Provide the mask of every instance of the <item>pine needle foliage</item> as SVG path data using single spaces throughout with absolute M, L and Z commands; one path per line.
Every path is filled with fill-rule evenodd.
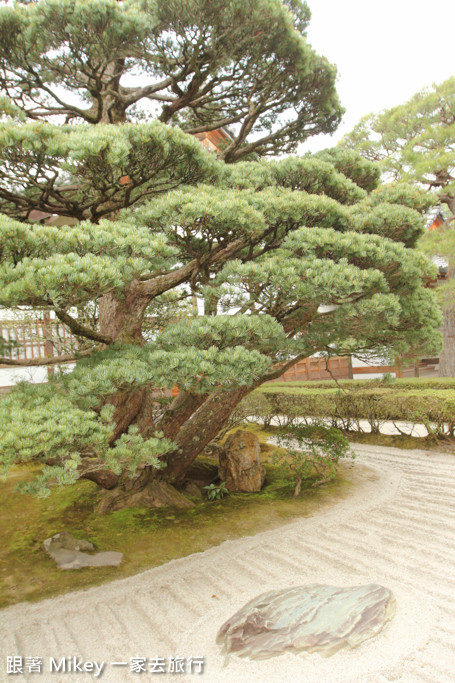
M 317 352 L 336 354 L 367 352 L 395 355 L 416 347 L 432 352 L 438 349 L 440 317 L 427 281 L 434 277 L 434 266 L 413 248 L 423 229 L 424 203 L 415 189 L 402 185 L 398 192 L 375 190 L 379 176 L 376 166 L 350 151 L 328 150 L 314 157 L 260 158 L 279 152 L 290 153 L 310 134 L 333 131 L 342 113 L 334 88 L 335 68 L 311 49 L 303 35 L 310 16 L 305 2 L 272 0 L 186 1 L 43 0 L 0 8 L 0 85 L 4 92 L 0 129 L 0 305 L 52 313 L 70 329 L 79 343 L 71 354 L 52 359 L 56 366 L 71 359 L 76 368 L 58 373 L 47 385 L 21 384 L 0 401 L 0 458 L 3 466 L 34 459 L 45 466 L 33 489 L 45 493 L 52 483 L 65 484 L 86 476 L 109 488 L 122 485 L 124 494 L 154 477 L 180 485 L 196 456 L 215 438 L 240 400 L 257 386 L 280 375 L 297 360 Z M 218 157 L 204 150 L 192 133 L 205 132 L 230 125 L 229 139 Z M 124 77 L 141 74 L 142 86 L 127 85 Z M 33 210 L 45 214 L 41 222 L 33 222 Z M 150 104 L 140 119 L 137 106 Z M 55 216 L 70 224 L 52 225 Z

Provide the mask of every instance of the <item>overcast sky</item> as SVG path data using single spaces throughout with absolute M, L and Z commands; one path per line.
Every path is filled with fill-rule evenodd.
M 319 136 L 302 145 L 300 151 L 314 151 L 334 144 L 357 123 L 361 116 L 403 103 L 419 90 L 434 83 L 440 83 L 455 74 L 455 0 L 383 0 L 379 2 L 371 0 L 307 0 L 313 15 L 308 30 L 308 40 L 315 50 L 326 57 L 339 68 L 337 88 L 342 103 L 346 111 L 343 121 L 333 136 Z

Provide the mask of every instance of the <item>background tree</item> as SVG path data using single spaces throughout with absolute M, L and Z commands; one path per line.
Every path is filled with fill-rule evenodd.
M 308 16 L 305 4 L 292 2 L 293 15 L 277 0 L 234 3 L 177 2 L 173 3 L 82 1 L 74 3 L 47 1 L 0 10 L 3 87 L 8 97 L 0 127 L 0 305 L 53 311 L 80 341 L 78 352 L 51 359 L 53 364 L 76 359 L 76 369 L 42 386 L 22 384 L 0 401 L 0 452 L 3 465 L 33 458 L 48 464 L 29 490 L 44 490 L 54 482 L 69 483 L 80 477 L 92 479 L 108 491 L 101 508 L 187 502 L 179 492 L 194 459 L 217 434 L 238 402 L 257 385 L 279 376 L 294 362 L 317 351 L 399 353 L 416 344 L 437 349 L 439 320 L 432 293 L 422 285 L 435 274 L 430 263 L 413 249 L 422 231 L 422 199 L 411 187 L 394 193 L 377 188 L 378 169 L 349 151 L 327 151 L 319 158 L 247 161 L 227 165 L 245 155 L 287 151 L 312 132 L 333 127 L 341 114 L 333 85 L 334 69 L 308 47 L 302 35 Z M 236 126 L 232 142 L 217 161 L 178 125 L 218 126 L 224 120 Z M 129 107 L 145 98 L 161 104 L 157 121 L 137 123 L 124 121 Z M 78 220 L 75 225 L 60 227 L 26 222 L 33 208 Z M 139 88 L 120 83 L 121 76 L 137 68 L 158 79 Z M 196 296 L 204 305 L 203 315 L 189 316 L 184 304 Z M 159 401 L 160 390 L 177 384 L 181 393 L 167 404 Z M 62 93 L 66 90 L 80 95 L 81 105 Z M 62 115 L 68 122 L 57 126 L 53 119 Z
M 443 327 L 444 347 L 440 357 L 440 376 L 455 376 L 455 311 L 453 303 L 453 285 L 455 248 L 453 235 L 455 214 L 455 76 L 438 85 L 434 85 L 417 93 L 406 103 L 388 110 L 364 117 L 341 142 L 342 147 L 356 150 L 367 159 L 379 162 L 385 179 L 411 182 L 435 193 L 433 202 L 443 204 L 447 222 L 443 234 L 440 230 L 435 235 L 427 234 L 421 240 L 420 247 L 426 254 L 445 256 L 449 262 L 449 281 L 438 289 L 439 300 L 444 310 L 444 322 Z
M 437 192 L 440 203 L 446 204 L 452 215 L 455 215 L 455 76 L 438 85 L 434 85 L 415 94 L 408 102 L 377 114 L 370 114 L 362 118 L 350 134 L 346 135 L 341 142 L 341 146 L 355 150 L 367 159 L 379 162 L 385 177 L 417 183 L 426 188 Z

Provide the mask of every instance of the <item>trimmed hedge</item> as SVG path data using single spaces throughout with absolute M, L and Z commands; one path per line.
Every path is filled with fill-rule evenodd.
M 245 415 L 259 417 L 266 425 L 270 425 L 273 419 L 284 425 L 296 423 L 296 418 L 316 417 L 329 419 L 332 425 L 346 431 L 361 431 L 360 420 L 367 420 L 373 433 L 379 433 L 381 424 L 387 421 L 397 422 L 402 421 L 417 424 L 424 424 L 429 434 L 435 436 L 455 436 L 455 388 L 433 389 L 415 387 L 411 390 L 404 390 L 402 386 L 394 387 L 379 386 L 368 389 L 359 387 L 352 391 L 343 391 L 332 384 L 326 388 L 316 388 L 313 383 L 286 385 L 269 384 L 254 391 L 241 402 L 239 409 Z
M 323 390 L 342 388 L 351 391 L 356 391 L 365 389 L 382 388 L 399 391 L 408 390 L 427 390 L 431 389 L 450 390 L 455 390 L 455 378 L 438 377 L 434 378 L 392 378 L 388 379 L 340 380 L 336 382 L 332 379 L 316 381 L 293 381 L 281 382 L 277 381 L 266 383 L 260 388 L 274 391 L 277 387 L 282 388 L 294 388 L 299 387 L 313 389 L 325 389 Z

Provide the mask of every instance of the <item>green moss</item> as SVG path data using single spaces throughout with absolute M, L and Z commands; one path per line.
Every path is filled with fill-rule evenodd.
M 280 479 L 279 472 L 268 460 L 269 453 L 265 451 L 266 481 L 263 490 L 257 494 L 232 494 L 219 501 L 210 502 L 200 499 L 194 507 L 186 510 L 166 508 L 158 509 L 129 508 L 103 516 L 96 515 L 99 494 L 96 485 L 83 480 L 70 487 L 54 490 L 47 499 L 34 498 L 14 491 L 15 485 L 30 478 L 31 467 L 16 467 L 7 479 L 0 483 L 2 546 L 0 554 L 0 607 L 26 600 L 32 601 L 120 578 L 211 547 L 224 541 L 275 527 L 297 517 L 312 515 L 344 498 L 362 478 L 350 469 L 342 470 L 339 478 L 328 486 L 304 491 L 299 498 L 292 498 L 293 484 Z M 105 567 L 61 571 L 45 551 L 42 544 L 45 539 L 65 529 L 76 537 L 90 540 L 99 551 L 116 550 L 125 553 L 120 567 Z M 216 476 L 216 460 L 204 457 L 200 462 L 201 472 L 212 479 Z M 262 441 L 268 436 L 261 429 L 255 429 Z
M 391 435 L 353 432 L 349 432 L 348 437 L 352 443 L 364 443 L 364 444 L 405 449 L 418 449 L 423 450 L 436 449 L 440 451 L 443 447 L 440 440 L 433 437 L 417 437 L 405 435 Z M 452 453 L 454 450 L 454 444 L 448 441 L 444 447 Z

